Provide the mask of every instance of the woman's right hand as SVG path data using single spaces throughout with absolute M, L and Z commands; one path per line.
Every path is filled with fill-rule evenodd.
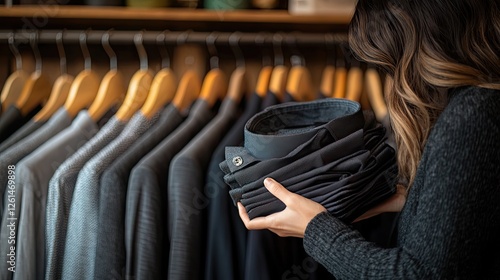
M 396 193 L 385 201 L 371 209 L 366 212 L 356 219 L 355 219 L 354 223 L 383 213 L 394 212 L 400 212 L 403 208 L 406 201 L 407 192 L 405 187 L 401 185 L 397 185 Z

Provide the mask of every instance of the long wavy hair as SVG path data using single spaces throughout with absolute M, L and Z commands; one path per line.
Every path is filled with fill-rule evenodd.
M 494 0 L 359 0 L 349 30 L 349 41 L 351 49 L 359 59 L 378 66 L 395 81 L 391 89 L 387 90 L 385 97 L 398 149 L 398 161 L 400 176 L 411 187 L 431 128 L 446 105 L 446 89 L 464 86 L 474 86 L 495 89 L 500 89 L 500 1 Z

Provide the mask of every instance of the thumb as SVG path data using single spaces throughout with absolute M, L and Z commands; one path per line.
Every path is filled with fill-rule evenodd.
M 282 185 L 271 178 L 266 178 L 264 181 L 264 185 L 268 191 L 280 200 L 286 205 L 288 206 L 292 199 L 293 194 L 289 191 Z

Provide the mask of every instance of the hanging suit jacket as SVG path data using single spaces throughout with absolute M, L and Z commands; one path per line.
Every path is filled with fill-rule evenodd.
M 216 117 L 173 159 L 169 172 L 168 193 L 169 236 L 171 241 L 169 263 L 168 279 L 198 279 L 203 273 L 204 256 L 203 243 L 204 238 L 202 234 L 203 222 L 203 216 L 208 206 L 207 195 L 203 193 L 205 182 L 205 176 L 212 153 L 223 136 L 238 116 L 239 111 L 238 104 L 229 98 L 225 98 Z
M 140 160 L 144 156 L 179 126 L 184 121 L 184 116 L 172 105 L 165 108 L 161 113 L 158 122 L 154 125 L 108 167 L 103 174 L 100 181 L 100 188 L 98 230 L 97 234 L 98 238 L 96 248 L 95 279 L 107 279 L 111 276 L 116 277 L 125 277 L 126 254 L 125 245 L 125 223 L 127 188 L 130 174 L 132 169 Z
M 205 101 L 200 99 L 196 101 L 190 110 L 188 118 L 174 131 L 143 158 L 132 170 L 127 191 L 127 200 L 125 222 L 125 246 L 127 254 L 126 258 L 126 277 L 133 279 L 166 279 L 168 271 L 169 242 L 167 236 L 168 212 L 167 184 L 169 177 L 169 165 L 174 157 L 212 118 L 214 113 Z

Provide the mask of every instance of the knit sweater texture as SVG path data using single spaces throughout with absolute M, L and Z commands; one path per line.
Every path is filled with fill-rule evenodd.
M 426 143 L 413 186 L 409 190 L 406 202 L 399 219 L 397 248 L 382 248 L 365 240 L 360 234 L 328 213 L 320 213 L 307 226 L 303 243 L 307 253 L 324 266 L 338 279 L 500 279 L 500 175 L 500 92 L 476 87 L 462 87 L 451 91 L 448 104 L 436 122 Z

